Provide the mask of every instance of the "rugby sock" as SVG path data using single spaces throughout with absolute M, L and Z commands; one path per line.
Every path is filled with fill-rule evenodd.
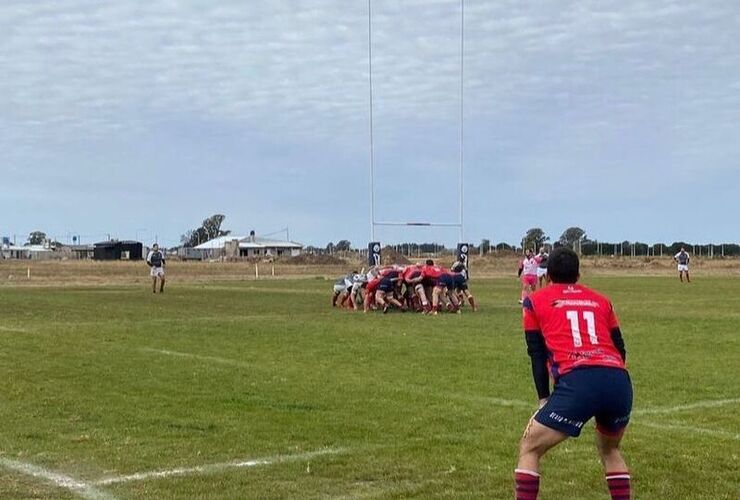
M 628 472 L 613 472 L 606 474 L 606 480 L 612 500 L 630 500 L 631 494 L 630 476 Z
M 473 297 L 472 295 L 468 297 L 468 301 L 473 311 L 476 311 L 476 305 L 474 295 Z
M 523 469 L 515 469 L 515 500 L 536 500 L 539 492 L 540 475 L 535 472 Z

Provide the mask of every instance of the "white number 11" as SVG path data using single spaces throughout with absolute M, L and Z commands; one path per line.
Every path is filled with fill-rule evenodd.
M 566 316 L 570 322 L 572 336 L 573 336 L 574 347 L 582 347 L 582 341 L 580 328 L 578 311 L 570 310 L 566 312 Z M 593 345 L 598 345 L 598 339 L 596 333 L 594 311 L 583 311 L 583 317 L 586 323 L 588 333 L 590 342 Z

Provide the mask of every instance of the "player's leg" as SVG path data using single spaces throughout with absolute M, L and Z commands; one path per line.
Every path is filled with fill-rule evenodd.
M 477 312 L 477 307 L 476 303 L 475 298 L 471 292 L 467 289 L 463 292 L 469 303 L 473 312 Z
M 440 302 L 440 298 L 444 290 L 441 286 L 434 286 L 432 293 L 432 314 L 436 315 L 438 312 Z
M 156 275 L 153 275 L 152 278 L 152 293 L 156 293 L 156 289 L 157 279 Z
M 448 298 L 452 305 L 452 309 L 451 310 L 455 312 L 460 312 L 460 302 L 458 298 L 458 293 L 456 289 L 452 288 L 448 288 Z
M 622 436 L 621 432 L 614 435 L 610 435 L 603 433 L 597 429 L 596 436 L 596 445 L 602 463 L 604 467 L 607 484 L 612 500 L 629 500 L 631 496 L 631 489 L 629 469 L 619 450 L 619 446 Z
M 536 500 L 538 494 L 540 477 L 539 470 L 540 461 L 547 451 L 568 438 L 567 434 L 544 425 L 533 418 L 529 422 L 524 432 L 520 445 L 519 456 L 515 473 L 515 500 Z
M 685 273 L 687 282 L 690 282 L 690 279 L 688 267 L 687 266 Z
M 164 293 L 165 282 L 166 280 L 164 272 L 162 271 L 160 274 L 160 290 L 159 288 L 160 293 Z
M 382 308 L 383 312 L 386 313 L 388 309 L 388 304 L 386 300 L 386 292 L 382 290 L 378 290 L 375 295 L 376 305 Z
M 428 296 L 425 291 L 424 285 L 420 283 L 415 286 L 415 291 L 420 301 L 424 311 L 428 311 L 430 307 L 429 305 Z
M 599 385 L 602 389 L 598 395 L 600 410 L 595 416 L 596 424 L 596 447 L 605 471 L 606 479 L 612 500 L 629 500 L 631 488 L 629 470 L 619 450 L 619 446 L 629 420 L 632 409 L 633 393 L 630 378 L 626 371 L 609 368 L 599 369 L 597 375 L 600 379 Z

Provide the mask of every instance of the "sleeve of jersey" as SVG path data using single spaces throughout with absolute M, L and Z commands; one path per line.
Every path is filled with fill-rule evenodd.
M 536 391 L 539 399 L 544 399 L 550 396 L 549 377 L 547 366 L 547 349 L 531 300 L 526 297 L 523 304 L 524 312 L 524 317 L 523 321 L 528 354 L 531 360 L 532 373 Z
M 626 361 L 626 350 L 624 342 L 618 320 L 612 306 L 610 310 L 610 316 L 609 325 L 611 340 L 615 347 L 619 352 L 623 360 Z

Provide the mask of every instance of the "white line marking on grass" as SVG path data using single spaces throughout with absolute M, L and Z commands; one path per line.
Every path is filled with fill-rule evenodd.
M 111 477 L 95 481 L 95 485 L 108 485 L 127 482 L 183 476 L 209 474 L 219 473 L 230 469 L 247 468 L 272 465 L 282 463 L 308 460 L 322 456 L 339 454 L 346 451 L 342 449 L 324 449 L 300 454 L 290 455 L 281 455 L 265 458 L 210 464 L 200 466 L 177 468 L 155 471 L 144 472 L 127 475 Z
M 243 367 L 249 367 L 249 365 L 230 359 L 211 356 L 206 356 L 183 352 L 174 351 L 150 348 L 139 348 L 140 351 L 176 357 L 195 359 L 203 361 L 227 365 Z
M 402 391 L 413 393 L 419 395 L 426 395 L 438 398 L 490 404 L 497 406 L 510 407 L 537 408 L 536 402 L 529 402 L 521 400 L 516 400 L 494 397 L 475 395 L 471 395 L 460 393 L 449 393 L 433 391 L 427 389 L 423 387 L 407 384 L 399 384 L 397 388 Z
M 660 407 L 640 409 L 633 411 L 633 415 L 643 415 L 666 414 L 703 408 L 711 408 L 740 403 L 740 398 L 734 398 L 730 399 L 726 399 L 702 401 L 669 407 Z
M 699 427 L 673 424 L 662 424 L 647 422 L 640 422 L 637 424 L 660 430 L 670 430 L 687 432 L 697 434 L 702 434 L 716 437 L 736 440 L 740 440 L 740 434 L 738 434 L 722 430 L 708 429 Z
M 115 500 L 113 496 L 97 489 L 92 485 L 66 475 L 49 470 L 33 464 L 0 457 L 0 466 L 26 475 L 45 480 L 61 488 L 66 489 L 75 493 L 81 497 L 90 500 Z
M 0 332 L 24 333 L 31 333 L 31 331 L 27 329 L 20 327 L 11 327 L 0 325 Z

